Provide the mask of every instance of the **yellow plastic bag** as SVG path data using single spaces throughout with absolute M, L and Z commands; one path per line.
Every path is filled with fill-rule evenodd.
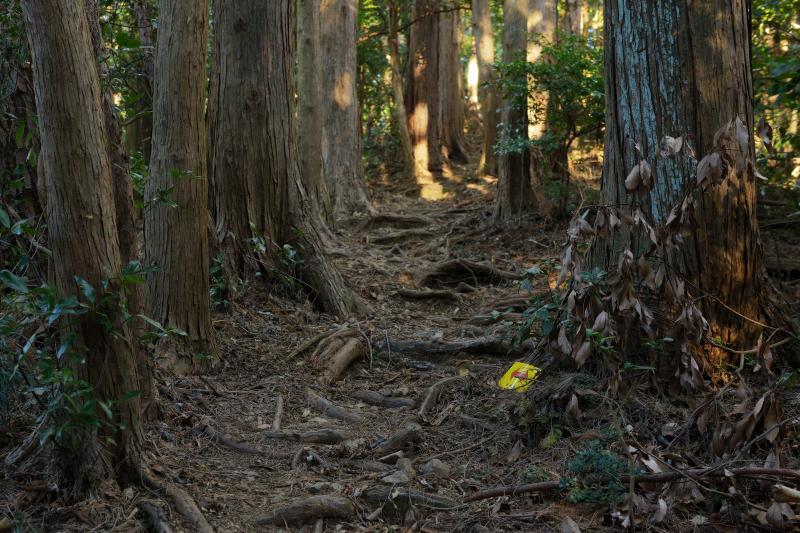
M 540 372 L 539 368 L 527 363 L 519 362 L 515 362 L 501 378 L 498 382 L 498 386 L 502 389 L 510 390 L 514 390 L 518 392 L 526 392 Z

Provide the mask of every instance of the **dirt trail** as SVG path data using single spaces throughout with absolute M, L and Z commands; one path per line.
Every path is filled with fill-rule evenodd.
M 415 298 L 403 289 L 417 290 L 421 274 L 448 258 L 490 263 L 500 271 L 518 274 L 555 256 L 557 234 L 536 233 L 536 241 L 523 233 L 490 233 L 485 229 L 491 206 L 479 192 L 460 195 L 458 201 L 428 202 L 378 190 L 378 206 L 416 219 L 353 221 L 343 233 L 337 262 L 347 280 L 366 301 L 370 309 L 365 319 L 349 324 L 373 349 L 372 355 L 350 367 L 343 380 L 325 388 L 316 383 L 320 372 L 309 350 L 290 359 L 291 352 L 314 336 L 337 325 L 331 317 L 317 314 L 309 305 L 264 296 L 254 285 L 229 314 L 219 314 L 215 320 L 223 351 L 223 365 L 214 375 L 195 378 L 168 378 L 162 389 L 166 419 L 149 431 L 151 462 L 159 467 L 158 473 L 182 485 L 198 502 L 209 521 L 218 531 L 244 531 L 273 528 L 256 524 L 273 510 L 317 493 L 347 498 L 355 508 L 348 517 L 324 520 L 323 531 L 382 531 L 404 526 L 423 531 L 545 530 L 560 524 L 561 516 L 557 508 L 514 504 L 514 509 L 490 512 L 491 501 L 462 505 L 463 496 L 479 488 L 520 481 L 524 469 L 537 464 L 546 472 L 554 457 L 521 457 L 517 445 L 519 435 L 509 420 L 509 402 L 522 396 L 497 389 L 496 381 L 514 359 L 498 353 L 398 354 L 386 348 L 387 340 L 466 341 L 490 334 L 507 340 L 509 333 L 497 334 L 497 314 L 488 313 L 475 324 L 467 323 L 493 302 L 530 295 L 514 280 L 454 276 L 446 281 L 461 288 L 444 288 L 445 298 Z M 330 445 L 269 438 L 279 397 L 284 404 L 280 427 L 285 436 L 330 429 L 347 440 Z M 349 412 L 351 421 L 338 420 L 312 407 L 307 389 Z M 371 405 L 366 391 L 414 402 L 414 407 L 386 407 Z M 444 384 L 437 399 L 422 417 L 419 408 L 434 383 L 455 376 Z M 316 522 L 290 525 L 292 531 L 312 530 Z M 124 504 L 125 513 L 133 509 L 141 494 Z M 385 442 L 400 431 L 401 443 Z

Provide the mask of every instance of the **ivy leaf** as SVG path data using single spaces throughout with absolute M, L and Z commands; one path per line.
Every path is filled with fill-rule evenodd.
M 29 292 L 26 279 L 15 275 L 8 270 L 4 270 L 0 271 L 0 282 L 11 289 L 21 293 L 25 293 Z

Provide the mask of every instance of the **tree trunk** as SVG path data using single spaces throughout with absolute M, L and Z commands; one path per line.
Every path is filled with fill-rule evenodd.
M 473 32 L 479 71 L 478 75 L 481 117 L 483 125 L 483 133 L 482 148 L 478 171 L 478 175 L 493 175 L 497 172 L 494 146 L 496 141 L 499 103 L 495 88 L 491 85 L 494 80 L 494 42 L 489 4 L 489 0 L 472 0 Z
M 416 180 L 421 189 L 421 197 L 435 199 L 442 196 L 442 187 L 434 181 L 433 174 L 442 172 L 442 159 L 440 149 L 439 112 L 439 31 L 438 16 L 434 13 L 439 7 L 438 0 L 414 0 L 411 18 L 415 21 L 409 32 L 406 101 L 406 109 L 408 113 L 408 127 L 416 163 Z
M 565 31 L 575 35 L 581 35 L 583 32 L 584 21 L 583 20 L 583 5 L 586 0 L 567 0 L 566 3 Z
M 147 202 L 153 202 L 145 207 L 145 253 L 147 266 L 157 267 L 157 271 L 148 276 L 146 300 L 149 316 L 164 326 L 182 330 L 186 335 L 173 337 L 167 348 L 169 364 L 179 371 L 202 368 L 217 355 L 211 332 L 209 289 L 209 264 L 205 116 L 205 55 L 207 43 L 208 9 L 206 0 L 192 0 L 178 4 L 163 0 L 159 4 L 159 26 L 156 56 L 153 119 L 153 145 L 150 174 L 146 190 Z M 156 199 L 166 195 L 166 202 Z
M 511 221 L 520 222 L 523 215 L 534 210 L 537 206 L 536 197 L 533 190 L 530 172 L 530 152 L 527 148 L 516 152 L 500 154 L 499 159 L 499 169 L 498 190 L 494 218 L 496 223 Z M 529 11 L 529 0 L 505 0 L 504 25 L 503 62 L 509 62 L 526 57 L 527 29 Z M 501 139 L 505 141 L 514 138 L 527 137 L 528 130 L 527 109 L 527 96 L 523 95 L 510 95 L 502 100 L 502 122 Z
M 413 149 L 408 127 L 408 121 L 400 66 L 399 43 L 399 18 L 396 0 L 387 0 L 387 4 L 389 23 L 389 61 L 391 72 L 391 80 L 394 98 L 395 119 L 402 149 L 403 171 L 405 177 L 412 177 L 415 173 L 415 165 Z
M 557 2 L 553 0 L 531 0 L 531 9 L 528 19 L 528 32 L 531 37 L 527 46 L 527 62 L 534 63 L 540 59 L 542 47 L 536 37 L 550 43 L 554 42 L 556 37 L 557 11 Z M 550 212 L 552 208 L 551 203 L 545 192 L 545 184 L 548 170 L 554 168 L 554 162 L 546 161 L 540 147 L 535 146 L 530 150 L 531 178 L 539 206 L 541 212 Z M 529 109 L 535 110 L 535 116 L 531 117 L 528 129 L 528 134 L 531 141 L 540 141 L 546 131 L 549 108 L 549 95 L 543 91 L 531 91 Z M 565 191 L 562 191 L 561 199 L 564 203 L 566 199 Z
M 217 15 L 217 57 L 209 113 L 212 117 L 210 164 L 210 174 L 216 193 L 216 234 L 234 268 L 243 275 L 248 269 L 285 270 L 279 259 L 285 252 L 283 245 L 290 245 L 298 251 L 300 275 L 313 291 L 322 308 L 344 316 L 357 307 L 358 301 L 345 285 L 339 273 L 325 256 L 319 237 L 321 220 L 301 181 L 295 133 L 293 60 L 295 0 L 278 0 L 267 2 L 256 0 L 230 0 Z
M 44 171 L 49 178 L 47 190 L 47 216 L 56 287 L 60 298 L 74 296 L 83 299 L 74 278 L 78 275 L 94 287 L 97 301 L 101 301 L 107 291 L 102 281 L 119 276 L 122 264 L 118 237 L 111 166 L 103 121 L 102 98 L 97 68 L 94 59 L 84 3 L 64 0 L 27 0 L 22 3 L 32 53 L 35 89 L 42 146 L 40 157 Z M 113 324 L 113 329 L 106 328 L 93 311 L 76 317 L 64 333 L 73 339 L 75 374 L 93 387 L 93 397 L 115 406 L 114 419 L 98 428 L 83 424 L 64 435 L 54 451 L 59 454 L 56 463 L 72 484 L 74 495 L 80 497 L 104 479 L 114 475 L 123 482 L 138 465 L 142 436 L 139 398 L 123 401 L 124 395 L 138 389 L 136 358 L 130 347 L 130 333 L 115 305 L 102 306 Z
M 127 265 L 133 262 L 140 263 L 140 244 L 133 202 L 133 192 L 128 154 L 122 144 L 120 125 L 108 76 L 108 67 L 106 63 L 108 52 L 103 39 L 98 17 L 96 0 L 85 0 L 88 26 L 91 34 L 92 46 L 102 86 L 102 103 L 104 124 L 111 169 L 120 253 L 122 264 Z M 154 400 L 155 389 L 153 381 L 152 363 L 149 355 L 139 341 L 138 337 L 144 333 L 143 322 L 137 320 L 136 324 L 140 327 L 134 329 L 133 347 L 137 355 L 139 380 L 142 399 L 147 411 L 151 413 L 155 407 Z M 138 315 L 144 312 L 144 286 L 134 285 L 127 288 L 128 294 L 128 311 L 133 315 Z
M 469 162 L 464 147 L 464 122 L 465 118 L 463 76 L 460 56 L 462 36 L 459 10 L 449 10 L 438 14 L 439 24 L 439 96 L 440 100 L 439 113 L 439 130 L 441 138 L 441 148 L 448 161 L 462 163 Z
M 336 219 L 359 212 L 374 212 L 366 191 L 362 161 L 361 138 L 359 127 L 359 108 L 357 96 L 357 72 L 356 39 L 358 28 L 358 0 L 321 0 L 321 33 L 322 55 L 325 59 L 322 75 L 323 107 L 322 140 L 322 168 L 328 190 L 331 195 L 333 212 Z
M 323 220 L 328 224 L 332 223 L 331 200 L 323 175 L 321 149 L 323 139 L 322 82 L 322 71 L 320 29 L 320 0 L 300 0 L 298 4 L 298 61 L 297 74 L 298 112 L 298 151 L 300 159 L 300 172 L 301 179 L 311 199 L 316 205 Z
M 711 328 L 709 334 L 732 346 L 752 347 L 760 328 L 740 315 L 763 322 L 768 298 L 756 214 L 756 186 L 753 167 L 753 125 L 748 0 L 710 0 L 703 2 L 679 3 L 663 0 L 621 3 L 609 0 L 605 3 L 606 120 L 605 155 L 602 189 L 603 202 L 612 205 L 640 204 L 656 224 L 666 221 L 672 207 L 681 201 L 685 182 L 694 179 L 695 166 L 686 147 L 674 158 L 657 157 L 660 139 L 666 135 L 683 138 L 701 158 L 715 150 L 715 131 L 740 116 L 750 137 L 745 156 L 749 164 L 705 192 L 695 194 L 698 229 L 668 260 L 668 267 L 687 280 L 687 290 L 695 297 Z M 639 201 L 627 192 L 623 180 L 640 159 L 635 146 L 638 142 L 656 177 L 654 189 Z M 595 244 L 593 262 L 606 270 L 615 269 L 620 252 L 629 242 L 619 238 Z M 646 246 L 641 235 L 631 250 Z

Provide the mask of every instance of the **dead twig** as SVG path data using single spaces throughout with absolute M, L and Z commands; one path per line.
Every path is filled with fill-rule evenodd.
M 413 407 L 416 403 L 414 399 L 401 397 L 388 397 L 374 391 L 357 391 L 352 394 L 353 397 L 366 403 L 372 405 L 389 408 L 394 408 Z
M 441 380 L 437 382 L 429 388 L 422 403 L 417 414 L 425 421 L 428 412 L 436 405 L 443 389 L 452 383 L 465 379 L 469 374 L 463 374 L 465 375 L 452 376 Z
M 284 400 L 283 395 L 279 394 L 276 400 L 276 408 L 272 424 L 272 431 L 279 431 L 281 426 L 282 418 L 284 410 Z

